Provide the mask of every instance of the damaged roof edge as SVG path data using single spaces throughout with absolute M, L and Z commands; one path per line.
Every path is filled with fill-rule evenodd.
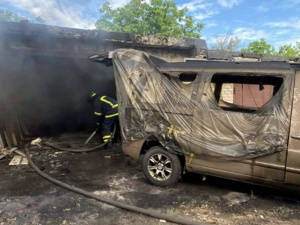
M 229 63 L 227 62 L 238 64 L 253 63 L 260 63 L 257 65 L 267 65 L 264 63 L 268 63 L 267 67 L 271 67 L 277 69 L 284 69 L 284 64 L 288 70 L 291 66 L 298 69 L 300 65 L 300 61 L 299 57 L 272 56 L 253 53 L 235 52 L 230 52 L 214 50 L 208 50 L 201 53 L 202 58 L 192 58 L 192 60 L 188 60 L 185 62 L 176 62 L 170 63 L 154 55 L 149 54 L 150 60 L 156 65 L 160 64 L 165 63 L 165 65 L 160 65 L 160 67 L 164 67 L 166 64 L 170 65 L 172 64 L 174 68 L 177 67 L 181 67 L 182 65 L 186 65 L 183 67 L 196 65 L 197 69 L 200 63 L 206 62 L 204 65 L 216 67 L 217 66 L 213 63 L 217 61 L 219 66 L 221 62 L 225 63 Z M 89 59 L 96 62 L 107 64 L 108 61 L 111 61 L 113 55 L 116 50 L 114 51 L 110 51 L 108 52 L 90 56 Z M 255 61 L 249 61 L 246 59 L 254 59 L 252 58 L 258 59 Z M 233 58 L 235 57 L 240 57 L 240 59 Z M 208 61 L 211 64 L 207 64 Z M 210 53 L 215 52 L 212 54 Z
M 156 67 L 162 72 L 175 72 L 179 71 L 184 72 L 199 72 L 200 69 L 208 71 L 211 70 L 217 71 L 219 70 L 223 72 L 229 72 L 229 70 L 234 69 L 237 73 L 239 69 L 242 71 L 246 70 L 250 70 L 254 72 L 264 73 L 281 74 L 281 75 L 285 72 L 300 64 L 291 64 L 287 62 L 281 61 L 276 62 L 272 61 L 268 62 L 269 61 L 246 62 L 228 61 L 206 60 L 199 60 L 183 62 L 168 62 L 158 57 L 149 54 L 149 58 Z M 113 54 L 118 50 L 105 53 L 90 56 L 89 59 L 96 62 L 101 63 L 107 66 L 112 66 L 112 60 Z M 124 48 L 119 50 L 125 50 Z
M 211 70 L 218 71 L 216 70 L 224 71 L 232 69 L 239 70 L 250 70 L 254 72 L 262 72 L 266 71 L 271 72 L 275 74 L 282 73 L 291 69 L 293 67 L 289 63 L 283 62 L 235 62 L 213 61 L 192 61 L 190 62 L 168 63 L 162 63 L 158 65 L 158 69 L 163 72 L 165 71 L 174 72 L 179 71 L 183 72 L 194 71 L 199 71 L 199 68 L 207 70 Z
M 115 32 L 110 32 L 102 30 L 92 29 L 83 29 L 64 27 L 55 26 L 43 24 L 37 24 L 25 22 L 10 22 L 0 21 L 0 34 L 11 35 L 20 35 L 28 37 L 41 38 L 48 38 L 52 37 L 59 38 L 65 38 L 85 40 L 90 40 L 116 42 L 122 44 L 126 43 L 137 46 L 150 46 L 158 48 L 162 46 L 169 48 L 188 49 L 196 49 L 198 50 L 203 49 L 207 50 L 207 46 L 206 41 L 202 39 L 182 38 L 178 38 L 166 36 L 162 36 L 152 35 L 143 36 L 136 34 L 131 33 Z

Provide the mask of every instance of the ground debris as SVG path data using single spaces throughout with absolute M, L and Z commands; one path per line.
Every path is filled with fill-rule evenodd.
M 231 193 L 226 194 L 228 195 L 222 196 L 222 198 L 228 206 L 238 205 L 246 202 L 250 201 L 251 198 L 250 197 L 248 194 L 236 192 L 229 192 Z
M 247 191 L 249 186 L 242 187 L 241 183 L 231 181 L 227 181 L 225 188 L 221 179 L 207 176 L 206 182 L 201 182 L 202 177 L 195 174 L 191 175 L 188 181 L 180 182 L 171 188 L 162 188 L 148 184 L 141 170 L 139 161 L 133 161 L 128 165 L 124 154 L 120 153 L 120 149 L 109 151 L 111 152 L 101 150 L 84 154 L 57 154 L 55 158 L 53 150 L 43 151 L 32 149 L 33 160 L 39 167 L 43 166 L 46 173 L 59 180 L 89 191 L 102 197 L 111 199 L 174 216 L 179 216 L 193 221 L 224 225 L 245 225 L 264 224 L 269 225 L 282 224 L 289 225 L 300 224 L 300 201 L 293 195 L 286 197 L 285 192 L 269 189 L 255 189 L 256 198 L 251 200 Z M 94 224 L 127 224 L 136 225 L 145 224 L 149 225 L 170 224 L 158 220 L 122 210 L 115 207 L 80 196 L 56 186 L 34 173 L 28 173 L 20 167 L 12 167 L 5 163 L 0 163 L 0 225 L 31 224 L 61 224 L 65 221 L 66 225 L 81 224 L 85 225 Z M 108 159 L 104 157 L 116 153 L 121 154 Z M 71 137 L 64 141 L 77 140 Z M 55 143 L 55 138 L 51 141 Z

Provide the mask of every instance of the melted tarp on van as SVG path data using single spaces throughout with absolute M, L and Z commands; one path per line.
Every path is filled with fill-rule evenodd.
M 287 149 L 288 134 L 291 114 L 292 92 L 294 85 L 294 71 L 288 63 L 282 62 L 227 62 L 205 61 L 170 63 L 165 62 L 140 51 L 129 49 L 121 49 L 114 52 L 113 61 L 119 107 L 120 126 L 124 145 L 131 141 L 143 139 L 148 140 L 158 140 L 162 146 L 172 152 L 207 156 L 233 160 L 259 157 Z M 231 85 L 232 90 L 248 91 L 254 99 L 249 100 L 240 98 L 240 94 L 236 94 L 236 103 L 228 101 L 221 94 L 227 84 Z M 267 88 L 271 98 L 262 103 L 257 103 L 258 99 L 252 93 L 254 89 L 258 92 Z M 243 101 L 251 105 L 245 105 Z

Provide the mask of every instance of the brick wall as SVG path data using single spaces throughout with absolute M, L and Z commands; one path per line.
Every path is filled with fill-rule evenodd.
M 233 103 L 233 84 L 223 84 L 222 88 L 221 97 L 222 100 L 230 103 Z

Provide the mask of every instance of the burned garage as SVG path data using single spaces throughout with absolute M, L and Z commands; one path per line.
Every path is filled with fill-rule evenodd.
M 18 23 L 10 22 L 0 22 L 0 102 L 2 106 L 0 113 L 0 181 L 0 224 L 238 224 L 274 224 L 278 223 L 299 224 L 300 151 L 299 108 L 300 63 L 298 57 L 281 57 L 230 51 L 209 50 L 203 39 L 185 39 L 156 36 L 144 36 L 131 34 L 69 28 L 30 23 L 23 21 Z M 95 125 L 94 116 L 103 116 L 101 121 L 115 117 L 117 122 L 107 134 Z M 107 115 L 103 109 L 93 108 L 87 101 L 88 96 L 94 105 L 97 100 L 111 109 Z
M 35 132 L 49 132 L 56 129 L 68 131 L 81 130 L 91 123 L 85 97 L 92 91 L 97 91 L 101 95 L 116 96 L 115 86 L 112 69 L 105 66 L 95 64 L 88 60 L 89 56 L 120 48 L 137 48 L 169 59 L 178 60 L 194 56 L 196 48 L 194 43 L 182 43 L 182 46 L 171 46 L 164 48 L 160 45 L 151 45 L 136 42 L 136 38 L 134 35 L 118 33 L 110 33 L 99 31 L 91 31 L 34 24 L 1 22 L 1 94 L 1 101 L 5 110 L 1 110 L 1 116 L 18 117 L 21 123 L 25 123 L 29 130 Z M 198 47 L 203 47 L 203 44 Z

